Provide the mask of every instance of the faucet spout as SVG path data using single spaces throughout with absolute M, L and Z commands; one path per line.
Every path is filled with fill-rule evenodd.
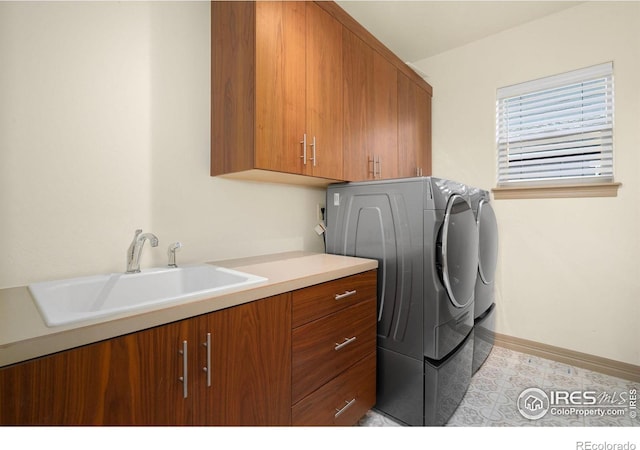
M 158 247 L 158 239 L 153 233 L 146 233 L 142 234 L 142 230 L 139 229 L 135 231 L 134 237 L 127 251 L 127 268 L 126 273 L 140 273 L 140 267 L 139 262 L 145 240 L 149 240 L 151 247 Z

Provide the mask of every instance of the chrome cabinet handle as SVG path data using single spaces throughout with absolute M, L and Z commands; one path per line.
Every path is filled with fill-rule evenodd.
M 207 337 L 205 343 L 204 341 L 203 345 L 207 350 L 206 365 L 203 369 L 203 370 L 207 375 L 207 387 L 211 387 L 211 333 L 207 333 Z
M 334 416 L 334 418 L 337 418 L 342 414 L 356 402 L 356 398 L 353 398 L 353 399 L 349 401 L 345 401 L 346 405 L 339 409 L 336 408 L 336 412 Z
M 185 339 L 182 344 L 182 349 L 178 351 L 183 357 L 183 376 L 179 377 L 179 379 L 183 384 L 183 398 L 187 399 L 188 395 L 188 360 L 187 347 L 188 345 Z
M 299 142 L 301 143 L 303 147 L 303 155 L 299 157 L 303 159 L 303 164 L 306 165 L 307 163 L 307 137 L 305 132 L 303 135 L 303 140 Z
M 356 336 L 354 336 L 350 338 L 345 338 L 345 340 L 341 343 L 335 343 L 334 351 L 335 350 L 339 350 L 349 344 L 355 341 L 356 340 Z
M 371 163 L 372 167 L 372 172 L 368 172 L 373 174 L 373 179 L 381 178 L 381 160 L 379 155 L 373 155 L 371 159 L 368 159 L 368 164 Z
M 376 177 L 376 173 L 375 164 L 376 164 L 375 159 L 375 155 L 374 155 L 370 158 L 368 158 L 367 165 L 367 169 L 368 173 L 372 175 L 373 179 L 377 178 Z M 371 171 L 369 171 L 369 164 L 371 164 Z
M 313 150 L 312 155 L 313 153 L 313 157 L 309 158 L 309 159 L 313 161 L 313 167 L 317 166 L 316 165 L 317 160 L 316 153 L 316 138 L 317 137 L 313 136 L 312 143 L 310 144 Z
M 353 291 L 345 291 L 344 293 L 340 294 L 335 294 L 335 300 L 340 300 L 342 299 L 356 294 L 357 291 L 355 290 L 351 290 Z

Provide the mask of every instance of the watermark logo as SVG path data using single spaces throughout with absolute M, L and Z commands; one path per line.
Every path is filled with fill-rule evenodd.
M 522 416 L 531 420 L 537 420 L 549 414 L 556 416 L 595 416 L 599 417 L 610 416 L 623 416 L 627 414 L 632 418 L 637 418 L 637 392 L 635 388 L 625 391 L 598 392 L 591 390 L 550 390 L 546 392 L 539 388 L 531 387 L 522 391 L 517 400 L 517 408 Z
M 576 450 L 636 450 L 636 444 L 629 441 L 623 443 L 609 442 L 576 441 Z
M 531 420 L 536 420 L 545 416 L 549 410 L 550 404 L 548 395 L 542 390 L 538 388 L 528 388 L 521 393 L 517 400 L 517 407 L 522 416 Z

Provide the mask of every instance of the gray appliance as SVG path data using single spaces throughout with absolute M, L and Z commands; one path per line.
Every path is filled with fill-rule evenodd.
M 478 238 L 476 221 L 468 199 L 468 187 L 457 182 L 429 177 L 412 178 L 329 185 L 327 192 L 327 221 L 326 244 L 328 253 L 378 259 L 378 285 L 377 410 L 407 425 L 444 425 L 458 406 L 468 387 L 472 375 L 474 301 L 478 254 Z
M 494 288 L 498 251 L 498 231 L 496 217 L 490 202 L 490 195 L 488 191 L 476 188 L 471 188 L 469 194 L 472 208 L 476 217 L 479 237 L 478 272 L 475 289 L 474 320 L 474 347 L 472 373 L 476 372 L 484 362 L 490 353 L 495 339 L 495 292 Z

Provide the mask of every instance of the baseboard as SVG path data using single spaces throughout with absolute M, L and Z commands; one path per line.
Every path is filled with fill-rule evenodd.
M 636 382 L 640 382 L 640 366 L 626 363 L 592 355 L 524 339 L 496 333 L 495 336 L 495 345 L 517 351 L 537 356 L 559 362 Z

